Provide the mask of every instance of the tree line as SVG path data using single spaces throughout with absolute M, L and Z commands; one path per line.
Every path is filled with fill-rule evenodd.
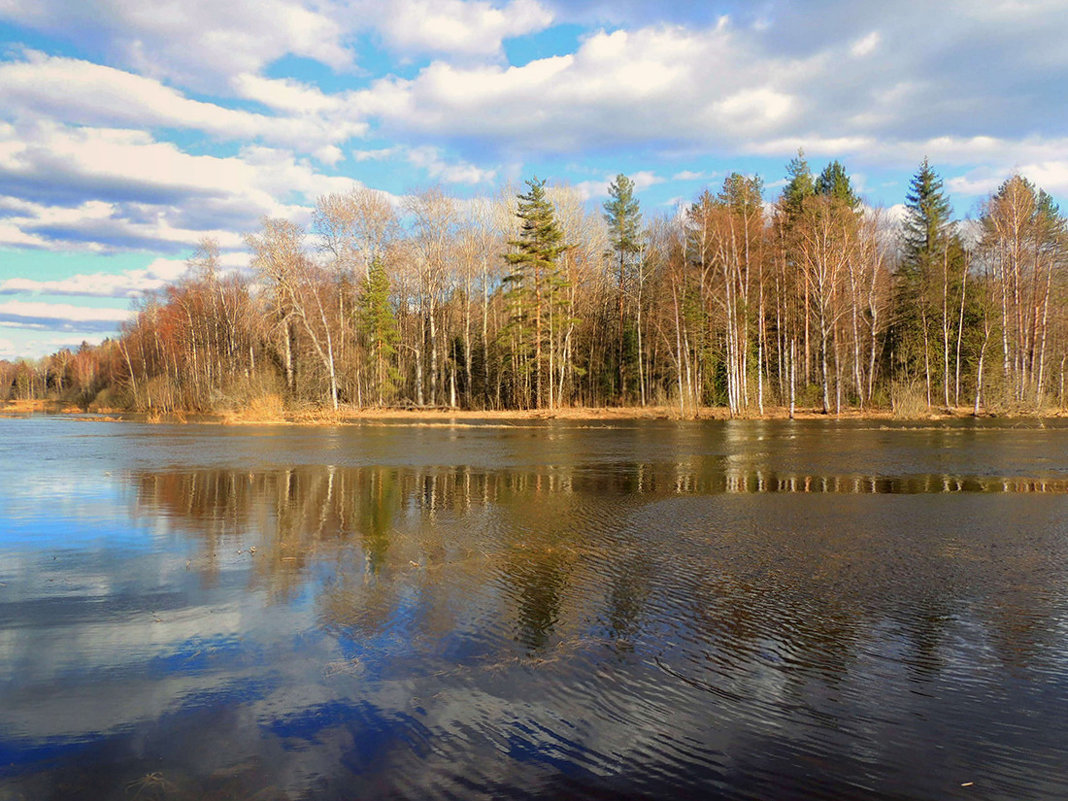
M 521 191 L 505 188 L 491 198 L 460 200 L 435 187 L 392 204 L 383 193 L 363 188 L 319 198 L 309 227 L 271 217 L 247 237 L 251 270 L 224 272 L 216 243 L 202 241 L 182 279 L 140 300 L 137 313 L 114 339 L 32 361 L 0 362 L 0 398 L 43 398 L 148 411 L 213 411 L 271 400 L 285 408 L 441 407 L 471 409 L 551 409 L 566 406 L 674 406 L 685 416 L 714 405 L 740 417 L 800 406 L 834 414 L 847 410 L 891 409 L 908 414 L 940 409 L 1035 411 L 1065 406 L 1065 361 L 1068 354 L 1068 225 L 1052 197 L 1018 174 L 1009 178 L 983 203 L 978 220 L 955 220 L 941 178 L 925 159 L 912 178 L 900 218 L 862 204 L 842 164 L 834 160 L 816 175 L 799 150 L 777 199 L 768 201 L 760 178 L 733 173 L 670 216 L 643 218 L 634 182 L 619 174 L 600 209 L 590 210 L 575 190 L 532 177 Z

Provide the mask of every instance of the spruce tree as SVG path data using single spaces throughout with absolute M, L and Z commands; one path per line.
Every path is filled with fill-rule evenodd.
M 943 181 L 932 168 L 925 157 L 911 182 L 905 201 L 906 215 L 903 226 L 904 249 L 903 266 L 906 271 L 919 271 L 928 266 L 931 260 L 944 248 L 952 211 L 950 203 L 943 190 Z
M 607 224 L 609 241 L 618 269 L 617 300 L 618 317 L 617 370 L 619 399 L 625 402 L 626 384 L 625 309 L 624 302 L 628 261 L 641 251 L 641 218 L 639 202 L 634 196 L 634 182 L 625 175 L 619 174 L 609 188 L 610 199 L 603 204 L 604 219 Z
M 370 365 L 374 379 L 374 388 L 378 405 L 382 404 L 392 396 L 398 375 L 393 363 L 398 334 L 395 316 L 390 303 L 390 281 L 380 261 L 376 258 L 370 266 L 359 301 L 358 312 L 358 326 L 370 356 Z
M 619 174 L 608 188 L 610 199 L 604 202 L 604 219 L 608 226 L 608 234 L 611 247 L 621 263 L 629 256 L 639 251 L 641 244 L 641 218 L 639 202 L 634 196 L 635 183 L 624 174 Z
M 860 204 L 860 200 L 854 191 L 849 177 L 843 165 L 835 159 L 827 165 L 816 180 L 815 187 L 816 193 L 830 198 L 835 201 L 843 203 L 850 208 L 856 210 Z
M 781 194 L 781 202 L 787 216 L 790 221 L 796 220 L 801 214 L 805 200 L 815 194 L 815 183 L 808 164 L 804 157 L 804 151 L 799 149 L 796 157 L 789 162 L 787 166 L 788 181 Z
M 517 216 L 522 220 L 519 238 L 508 242 L 515 250 L 504 257 L 513 269 L 507 279 L 513 286 L 511 293 L 514 301 L 513 322 L 518 324 L 524 339 L 531 336 L 534 378 L 534 406 L 540 407 L 542 398 L 543 354 L 545 345 L 553 346 L 549 336 L 553 329 L 556 293 L 562 286 L 556 263 L 560 255 L 571 247 L 563 242 L 563 233 L 556 221 L 554 208 L 545 191 L 545 180 L 535 177 L 526 181 L 528 192 L 518 196 Z M 552 381 L 549 377 L 549 401 L 552 405 Z M 532 323 L 533 330 L 523 324 Z
M 929 406 L 935 369 L 946 360 L 945 343 L 939 352 L 937 331 L 946 326 L 948 293 L 956 294 L 963 263 L 961 248 L 953 236 L 950 203 L 943 190 L 943 182 L 925 157 L 911 180 L 905 202 L 902 256 L 895 283 L 894 312 L 890 341 L 896 367 L 908 379 L 922 372 Z

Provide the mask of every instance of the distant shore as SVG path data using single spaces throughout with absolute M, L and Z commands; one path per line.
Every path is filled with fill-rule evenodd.
M 176 411 L 156 413 L 113 408 L 85 408 L 67 403 L 44 400 L 0 401 L 0 416 L 24 416 L 34 414 L 72 415 L 80 419 L 161 423 L 192 423 L 230 425 L 303 425 L 316 426 L 370 423 L 412 425 L 500 423 L 504 424 L 528 421 L 561 420 L 581 422 L 617 422 L 645 420 L 667 420 L 680 421 L 732 419 L 726 407 L 704 407 L 682 411 L 678 406 L 562 407 L 550 409 L 469 410 L 445 407 L 425 408 L 383 407 L 343 407 L 336 412 L 328 409 L 299 409 L 270 414 L 228 411 L 212 412 Z M 794 419 L 932 421 L 975 417 L 971 406 L 950 409 L 936 408 L 921 413 L 905 414 L 886 409 L 848 410 L 825 413 L 819 408 L 795 408 Z M 1049 409 L 1032 412 L 980 412 L 979 418 L 1035 419 L 1068 417 L 1068 410 Z M 750 414 L 736 415 L 733 419 L 762 420 L 785 420 L 791 418 L 788 407 L 768 406 L 762 414 L 754 410 Z

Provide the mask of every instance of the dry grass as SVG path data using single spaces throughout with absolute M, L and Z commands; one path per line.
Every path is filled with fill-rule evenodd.
M 311 406 L 286 409 L 281 395 L 273 392 L 254 396 L 242 405 L 205 419 L 197 414 L 198 421 L 232 425 L 250 425 L 255 424 L 328 426 L 349 424 L 423 426 L 490 425 L 507 426 L 527 422 L 558 420 L 595 425 L 621 424 L 630 421 L 653 420 L 678 421 L 731 419 L 728 409 L 720 407 L 703 407 L 694 415 L 689 409 L 684 417 L 677 406 L 663 405 L 640 407 L 568 407 L 552 409 L 504 410 L 468 410 L 444 408 L 367 408 L 343 407 L 336 412 L 330 409 Z M 938 420 L 973 416 L 971 407 L 965 406 L 953 409 L 927 408 L 924 392 L 913 387 L 896 387 L 893 409 L 843 410 L 839 415 L 823 413 L 819 407 L 795 409 L 794 419 L 905 420 Z M 82 408 L 47 400 L 0 401 L 0 415 L 24 415 L 38 413 L 85 414 Z M 1000 409 L 980 415 L 1027 418 L 1068 416 L 1064 409 L 1051 408 L 1038 411 Z M 789 408 L 784 406 L 766 406 L 762 415 L 754 408 L 739 418 L 757 420 L 784 420 L 789 418 Z M 148 422 L 184 422 L 192 413 L 179 411 L 149 414 Z M 93 412 L 100 414 L 120 414 L 123 410 L 94 408 Z
M 277 422 L 286 422 L 286 414 L 282 397 L 275 393 L 269 393 L 252 398 L 244 406 L 223 413 L 221 422 L 229 424 Z
M 17 399 L 0 403 L 0 413 L 15 414 L 28 414 L 40 412 L 61 412 L 68 413 L 68 408 L 61 408 L 60 404 L 48 400 L 26 399 Z M 73 409 L 75 411 L 81 410 Z
M 924 419 L 931 416 L 931 408 L 927 403 L 926 389 L 921 385 L 916 383 L 895 383 L 891 390 L 894 417 L 902 419 Z

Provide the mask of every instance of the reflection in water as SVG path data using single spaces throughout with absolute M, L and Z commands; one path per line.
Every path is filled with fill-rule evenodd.
M 951 798 L 969 780 L 983 798 L 1057 797 L 1068 787 L 1068 755 L 1058 731 L 1068 710 L 1065 480 L 981 474 L 822 475 L 754 467 L 744 459 L 713 455 L 676 462 L 591 459 L 504 468 L 312 465 L 253 469 L 136 467 L 124 475 L 108 526 L 143 530 L 144 546 L 121 550 L 101 543 L 66 551 L 41 510 L 32 519 L 44 540 L 6 553 L 0 576 L 0 787 L 0 798 L 658 797 L 689 792 L 726 798 Z

